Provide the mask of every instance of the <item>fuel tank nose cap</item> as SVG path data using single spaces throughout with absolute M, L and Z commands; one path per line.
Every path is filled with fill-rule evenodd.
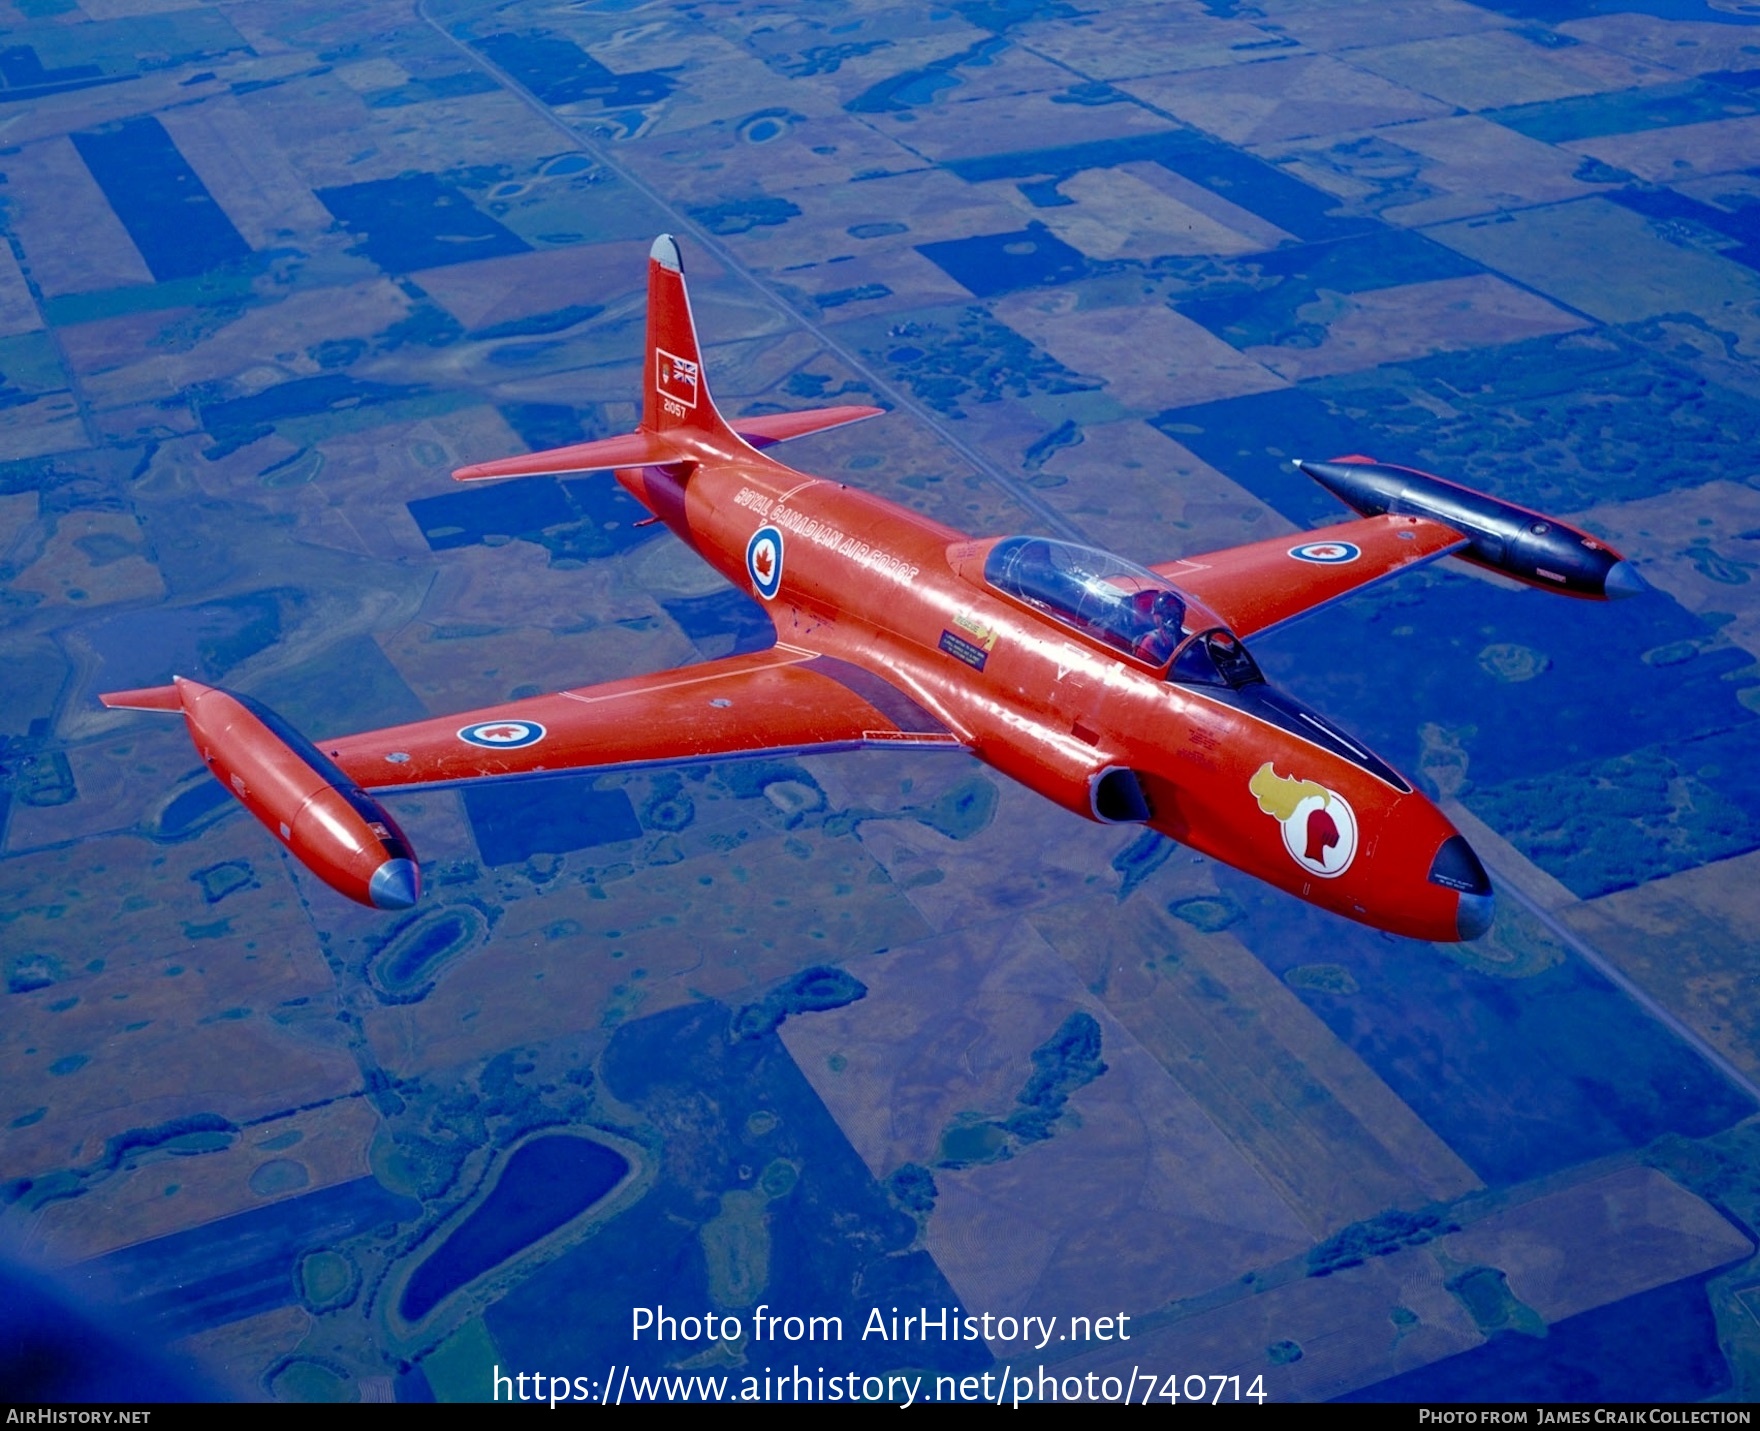
M 394 911 L 412 908 L 419 899 L 419 873 L 413 861 L 406 859 L 387 859 L 374 873 L 369 883 L 369 895 L 374 906 L 383 910 Z
M 1609 599 L 1622 599 L 1638 595 L 1651 590 L 1650 586 L 1628 561 L 1621 560 L 1608 569 L 1604 581 L 1604 590 Z

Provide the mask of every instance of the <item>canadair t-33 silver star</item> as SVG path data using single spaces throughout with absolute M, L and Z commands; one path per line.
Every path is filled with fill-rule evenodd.
M 1451 553 L 1539 588 L 1597 600 L 1631 594 L 1644 586 L 1617 552 L 1578 529 L 1429 475 L 1356 456 L 1298 465 L 1359 515 L 1335 526 L 1144 567 L 1085 545 L 1028 534 L 974 538 L 840 482 L 804 475 L 767 455 L 775 443 L 878 415 L 878 408 L 848 406 L 727 420 L 711 401 L 675 241 L 663 234 L 650 251 L 643 413 L 638 430 L 619 437 L 466 467 L 453 474 L 464 482 L 609 470 L 636 501 L 769 614 L 778 638 L 768 650 L 314 743 L 252 698 L 178 677 L 168 686 L 103 695 L 108 706 L 180 712 L 206 766 L 311 871 L 353 901 L 393 911 L 418 901 L 419 869 L 408 841 L 376 796 L 432 787 L 691 761 L 888 746 L 965 752 L 1064 807 L 1099 823 L 1142 824 L 1343 917 L 1414 938 L 1449 941 L 1478 937 L 1492 921 L 1493 891 L 1479 858 L 1438 808 L 1399 773 L 1321 715 L 1263 679 L 1246 640 L 1392 574 Z

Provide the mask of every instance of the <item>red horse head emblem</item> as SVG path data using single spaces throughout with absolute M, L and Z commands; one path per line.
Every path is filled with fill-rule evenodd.
M 1343 874 L 1351 866 L 1357 850 L 1358 828 L 1355 812 L 1340 793 L 1311 780 L 1279 775 L 1271 761 L 1258 768 L 1248 785 L 1261 810 L 1279 822 L 1286 851 L 1308 873 L 1328 880 Z
M 1325 863 L 1326 851 L 1340 843 L 1340 832 L 1335 821 L 1324 807 L 1312 809 L 1307 818 L 1305 859 L 1321 864 Z

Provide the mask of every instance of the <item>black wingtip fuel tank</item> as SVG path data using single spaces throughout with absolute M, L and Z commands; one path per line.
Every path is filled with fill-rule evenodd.
M 1461 532 L 1470 544 L 1457 555 L 1536 587 L 1589 599 L 1619 599 L 1647 590 L 1646 583 L 1615 549 L 1575 527 L 1432 475 L 1362 457 L 1346 457 L 1327 462 L 1297 460 L 1295 466 L 1364 517 L 1388 514 L 1425 516 Z

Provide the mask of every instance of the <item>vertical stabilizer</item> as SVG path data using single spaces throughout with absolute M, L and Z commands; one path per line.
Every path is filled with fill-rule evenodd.
M 647 352 L 642 430 L 660 434 L 698 435 L 736 446 L 743 445 L 718 413 L 709 394 L 676 239 L 665 233 L 656 238 L 650 252 L 648 283 Z
M 757 449 L 880 414 L 880 408 L 849 405 L 797 412 L 771 413 L 739 419 L 737 430 L 724 420 L 709 395 L 676 240 L 664 233 L 653 242 L 649 258 L 647 327 L 641 427 L 635 432 L 569 446 L 463 466 L 452 472 L 456 481 L 473 481 L 647 467 L 669 467 L 681 480 L 703 460 L 753 458 Z M 158 698 L 151 692 L 119 694 Z

